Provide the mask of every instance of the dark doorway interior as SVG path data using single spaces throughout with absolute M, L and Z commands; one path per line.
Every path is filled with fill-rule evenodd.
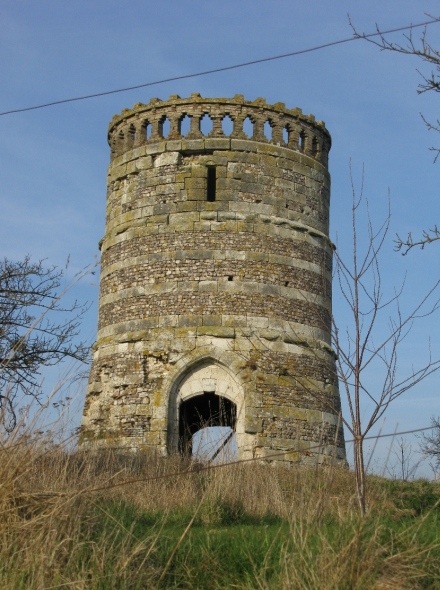
M 236 422 L 236 405 L 228 399 L 217 395 L 211 392 L 204 392 L 203 394 L 189 399 L 181 404 L 179 415 L 179 448 L 181 453 L 190 455 L 192 451 L 192 438 L 195 433 L 202 428 L 220 426 L 227 426 L 235 430 Z

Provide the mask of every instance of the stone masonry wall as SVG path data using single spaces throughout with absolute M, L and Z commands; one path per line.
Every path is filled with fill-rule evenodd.
M 269 455 L 277 451 L 289 451 L 288 461 L 303 457 L 324 460 L 329 456 L 345 459 L 335 365 L 330 339 L 332 245 L 328 238 L 330 181 L 327 166 L 330 137 L 323 123 L 297 109 L 289 110 L 280 103 L 270 106 L 260 99 L 251 103 L 238 96 L 231 99 L 205 99 L 193 94 L 188 100 L 175 96 L 164 102 L 154 98 L 147 106 L 139 103 L 112 120 L 109 130 L 111 161 L 108 174 L 106 233 L 101 243 L 102 257 L 98 332 L 83 419 L 82 443 L 85 447 L 98 444 L 135 449 L 152 447 L 164 452 L 176 452 L 176 421 L 180 405 L 180 383 L 201 364 L 213 367 L 210 387 L 218 387 L 227 370 L 229 387 L 238 405 L 237 438 L 240 457 Z M 209 116 L 212 128 L 208 135 L 203 133 L 203 122 Z M 252 137 L 245 136 L 246 118 L 253 127 Z M 223 127 L 227 117 L 232 126 L 228 136 Z M 184 120 L 188 121 L 186 136 L 182 136 Z M 214 189 L 208 175 L 215 174 Z

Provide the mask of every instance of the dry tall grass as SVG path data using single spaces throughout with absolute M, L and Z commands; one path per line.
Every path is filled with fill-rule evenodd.
M 233 586 L 238 588 L 331 590 L 352 589 L 436 588 L 425 584 L 427 572 L 439 572 L 439 539 L 424 543 L 419 533 L 432 513 L 428 512 L 394 531 L 388 530 L 388 524 L 410 516 L 398 507 L 379 479 L 370 481 L 370 515 L 364 519 L 358 515 L 353 476 L 348 470 L 274 466 L 258 463 L 222 467 L 210 471 L 188 472 L 190 465 L 178 457 L 164 458 L 153 455 L 125 456 L 110 452 L 95 455 L 84 453 L 71 454 L 39 437 L 20 436 L 3 442 L 0 451 L 0 586 L 3 590 L 65 588 L 73 589 L 188 587 L 192 585 L 167 585 L 167 573 L 175 554 L 187 531 L 174 544 L 165 561 L 153 559 L 169 515 L 179 513 L 189 523 L 197 511 L 199 525 L 209 530 L 241 522 L 243 515 L 259 518 L 271 515 L 280 521 L 278 536 L 282 536 L 276 570 L 272 572 L 274 556 L 269 550 L 264 558 L 252 566 L 253 576 Z M 127 526 L 110 508 L 117 504 L 133 506 L 133 526 Z M 136 515 L 153 514 L 148 535 L 138 538 L 135 529 Z M 112 525 L 96 534 L 100 514 Z M 212 588 L 218 587 L 213 569 Z M 183 471 L 187 472 L 177 478 L 169 475 Z

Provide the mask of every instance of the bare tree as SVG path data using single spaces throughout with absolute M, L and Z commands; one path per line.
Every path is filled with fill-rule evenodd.
M 404 283 L 387 297 L 386 290 L 383 280 L 385 273 L 382 256 L 391 221 L 390 206 L 381 227 L 375 231 L 370 217 L 368 203 L 363 194 L 363 174 L 360 191 L 357 195 L 350 169 L 352 193 L 351 241 L 351 255 L 346 256 L 347 249 L 335 252 L 334 298 L 338 297 L 343 301 L 344 319 L 332 317 L 332 347 L 336 357 L 336 375 L 341 393 L 347 400 L 349 413 L 341 415 L 341 420 L 354 441 L 354 469 L 357 497 L 361 515 L 366 513 L 366 466 L 364 444 L 366 439 L 394 401 L 440 368 L 440 359 L 432 359 L 430 341 L 427 347 L 427 357 L 420 367 L 413 366 L 403 369 L 399 364 L 399 355 L 416 321 L 432 314 L 440 307 L 440 302 L 436 297 L 440 283 L 440 279 L 407 311 L 403 310 Z M 331 401 L 327 393 L 317 389 L 311 378 L 287 373 L 305 393 L 319 399 L 336 414 L 341 414 L 338 400 Z M 408 467 L 407 447 L 402 444 L 400 458 L 402 472 L 406 478 L 412 476 L 412 468 Z M 254 335 L 248 339 L 255 349 L 269 349 L 259 336 Z M 328 368 L 318 348 L 311 346 L 307 350 L 316 356 L 317 361 Z M 321 319 L 324 330 L 328 330 L 328 317 L 324 313 Z M 301 338 L 292 324 L 289 335 Z M 323 276 L 323 290 L 327 289 L 326 282 Z
M 418 367 L 413 366 L 403 369 L 399 364 L 399 355 L 416 322 L 436 312 L 440 306 L 440 300 L 436 298 L 440 284 L 440 279 L 407 311 L 403 310 L 404 281 L 400 289 L 393 289 L 391 295 L 387 296 L 383 279 L 385 275 L 382 256 L 391 221 L 390 206 L 381 227 L 375 231 L 369 212 L 368 200 L 363 195 L 363 173 L 360 190 L 357 195 L 350 168 L 352 194 L 351 237 L 351 255 L 346 256 L 346 247 L 342 252 L 336 251 L 334 257 L 334 298 L 339 297 L 343 301 L 344 319 L 332 317 L 332 346 L 336 359 L 336 374 L 342 398 L 345 394 L 348 406 L 348 414 L 340 414 L 339 400 L 332 401 L 327 393 L 316 388 L 312 378 L 286 372 L 306 394 L 319 400 L 333 412 L 341 417 L 341 422 L 352 436 L 354 447 L 354 469 L 357 497 L 361 515 L 366 513 L 366 467 L 364 444 L 366 439 L 394 401 L 406 392 L 416 386 L 440 368 L 440 359 L 433 359 L 429 340 L 427 347 L 427 359 Z M 402 444 L 400 458 L 402 472 L 407 479 L 414 471 L 408 466 L 407 447 Z M 324 361 L 319 347 L 309 346 L 308 350 L 326 371 L 329 365 Z M 256 350 L 269 349 L 268 345 L 254 333 L 248 340 Z M 301 335 L 292 324 L 288 335 L 301 341 Z M 321 319 L 323 329 L 328 330 L 328 317 L 324 312 Z M 326 291 L 326 282 L 323 276 L 323 291 Z
M 352 252 L 350 260 L 346 260 L 343 253 L 335 254 L 335 270 L 336 286 L 348 312 L 347 328 L 343 329 L 334 322 L 333 333 L 333 345 L 337 358 L 337 369 L 340 386 L 347 399 L 349 412 L 342 420 L 354 440 L 354 467 L 359 505 L 362 515 L 366 510 L 366 471 L 364 455 L 364 439 L 385 413 L 392 402 L 440 368 L 440 360 L 433 360 L 429 346 L 426 362 L 419 368 L 412 367 L 408 372 L 402 371 L 398 363 L 398 354 L 404 341 L 408 336 L 415 321 L 434 312 L 440 304 L 433 299 L 440 280 L 409 311 L 404 313 L 401 306 L 403 287 L 395 291 L 387 298 L 384 289 L 383 280 L 384 272 L 381 266 L 381 256 L 390 224 L 390 213 L 389 209 L 382 226 L 375 232 L 368 210 L 368 201 L 363 198 L 363 180 L 358 197 L 354 188 L 352 179 Z M 366 220 L 366 234 L 359 226 L 359 218 Z
M 28 255 L 23 261 L 13 262 L 5 258 L 0 263 L 0 422 L 9 433 L 14 429 L 17 421 L 16 408 L 16 401 L 19 394 L 29 395 L 38 400 L 41 395 L 39 380 L 41 367 L 53 365 L 66 358 L 87 362 L 89 347 L 83 342 L 77 342 L 81 319 L 88 307 L 75 301 L 69 305 L 62 305 L 60 289 L 64 273 L 54 266 L 46 267 L 42 261 L 32 263 Z
M 356 38 L 362 38 L 383 50 L 397 53 L 408 56 L 414 56 L 431 67 L 429 74 L 417 70 L 422 78 L 417 90 L 418 94 L 423 94 L 427 92 L 440 92 L 440 51 L 429 42 L 427 36 L 428 27 L 425 27 L 419 39 L 415 40 L 411 28 L 408 35 L 404 35 L 404 43 L 390 42 L 381 32 L 380 28 L 376 26 L 378 36 L 374 38 L 359 33 L 351 21 L 349 20 L 350 25 Z M 421 237 L 414 239 L 410 232 L 405 239 L 396 234 L 395 249 L 405 255 L 413 248 L 418 246 L 423 249 L 427 244 L 440 240 L 440 232 L 436 224 L 433 229 L 422 232 Z M 426 119 L 422 113 L 422 119 L 428 130 L 440 133 L 440 118 L 433 122 Z M 429 149 L 435 153 L 434 162 L 440 157 L 440 147 L 432 147 Z M 440 17 L 428 15 L 435 23 L 440 22 Z
M 432 425 L 432 429 L 431 433 L 422 437 L 422 441 L 421 448 L 425 455 L 432 458 L 437 469 L 440 469 L 440 418 L 431 417 L 431 421 Z
M 395 459 L 391 467 L 387 467 L 388 474 L 393 478 L 407 481 L 414 478 L 418 468 L 424 457 L 418 460 L 416 460 L 417 451 L 413 447 L 411 443 L 401 436 L 395 444 L 393 440 L 392 454 Z

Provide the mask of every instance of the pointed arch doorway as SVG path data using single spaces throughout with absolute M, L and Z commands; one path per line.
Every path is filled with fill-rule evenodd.
M 242 388 L 239 383 L 227 368 L 212 360 L 206 360 L 190 367 L 176 380 L 171 392 L 169 408 L 168 435 L 168 447 L 170 452 L 179 452 L 185 454 L 192 454 L 195 450 L 194 442 L 200 443 L 200 431 L 211 431 L 212 444 L 205 458 L 210 461 L 214 459 L 229 447 L 237 449 L 240 455 L 240 445 L 244 428 L 244 398 Z M 200 446 L 198 454 L 200 458 Z
M 200 430 L 217 428 L 217 448 L 213 450 L 214 455 L 223 449 L 231 440 L 236 427 L 236 417 L 237 409 L 236 404 L 227 398 L 216 394 L 215 392 L 203 391 L 203 394 L 192 397 L 181 403 L 179 411 L 179 452 L 186 454 L 190 454 L 194 451 L 193 444 L 193 437 Z M 211 435 L 215 437 L 216 433 L 214 431 Z

